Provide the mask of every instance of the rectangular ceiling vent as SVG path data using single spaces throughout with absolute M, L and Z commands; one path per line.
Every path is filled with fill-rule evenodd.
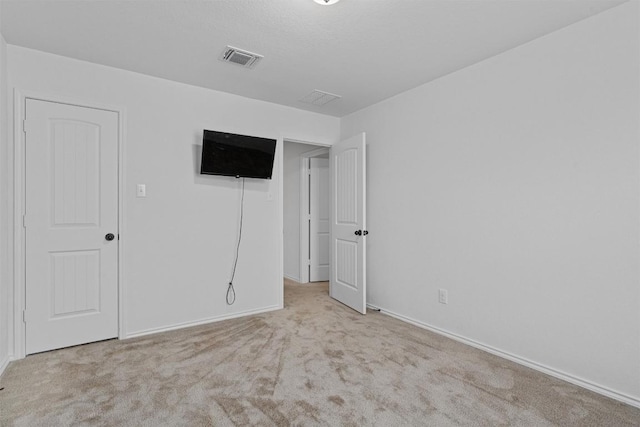
M 257 63 L 264 57 L 258 54 L 247 51 L 230 46 L 227 46 L 219 58 L 220 60 L 247 68 L 254 68 Z
M 338 99 L 342 96 L 318 90 L 315 90 L 298 101 L 318 106 L 322 106 L 328 103 L 337 99 Z

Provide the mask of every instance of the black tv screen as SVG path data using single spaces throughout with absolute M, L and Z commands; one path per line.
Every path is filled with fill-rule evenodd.
M 254 178 L 271 179 L 276 145 L 276 140 L 214 131 L 204 130 L 201 169 L 201 174 Z

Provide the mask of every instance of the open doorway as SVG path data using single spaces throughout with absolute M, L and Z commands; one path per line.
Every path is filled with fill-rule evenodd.
M 330 194 L 329 147 L 284 140 L 283 153 L 283 266 L 284 278 L 294 282 L 301 283 L 328 281 L 330 272 L 329 257 L 329 216 Z
M 366 227 L 366 136 L 363 132 L 330 145 L 329 162 L 330 185 L 327 192 L 330 199 L 329 229 L 330 255 L 328 265 L 330 272 L 330 282 L 318 282 L 327 284 L 329 296 L 362 314 L 366 314 L 366 243 L 369 232 Z M 307 147 L 301 146 L 299 141 L 284 140 L 281 155 L 280 171 L 281 181 L 280 194 L 282 198 L 282 230 L 281 251 L 283 286 L 282 300 L 284 305 L 284 292 L 287 280 L 299 283 L 305 269 L 296 264 L 296 260 L 304 248 L 294 236 L 301 231 L 301 210 L 304 218 L 304 208 L 295 209 L 302 204 L 299 194 L 304 194 L 306 184 L 298 176 L 304 172 L 305 158 L 324 157 L 325 152 L 320 152 L 318 146 L 328 150 L 328 145 L 301 143 Z M 312 166 L 311 160 L 307 165 Z

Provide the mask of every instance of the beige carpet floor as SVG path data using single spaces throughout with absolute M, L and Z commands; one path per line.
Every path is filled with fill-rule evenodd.
M 4 426 L 98 426 L 323 425 L 535 426 L 640 426 L 640 409 L 634 408 L 375 312 L 363 317 L 329 298 L 327 283 L 309 285 L 285 285 L 285 310 L 123 341 L 107 341 L 34 355 L 11 364 L 0 380 L 0 424 Z

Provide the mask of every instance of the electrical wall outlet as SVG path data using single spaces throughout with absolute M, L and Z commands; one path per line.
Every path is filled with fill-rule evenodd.
M 448 291 L 444 289 L 439 289 L 438 293 L 438 297 L 439 303 L 444 304 L 448 304 Z

